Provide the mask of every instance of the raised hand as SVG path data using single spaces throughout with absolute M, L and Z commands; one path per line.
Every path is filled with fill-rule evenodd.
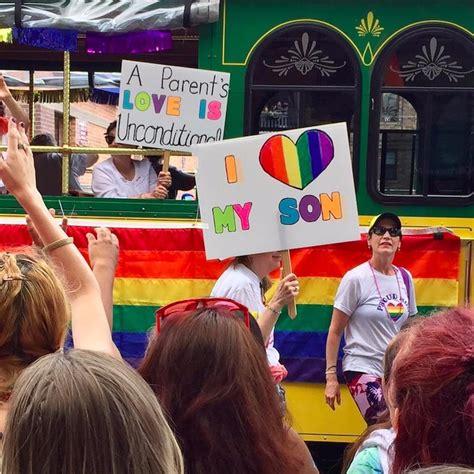
M 28 114 L 19 103 L 15 100 L 10 91 L 8 87 L 2 74 L 0 72 L 0 115 L 3 116 L 5 115 L 5 111 L 4 106 L 8 107 L 11 115 L 16 119 L 18 123 L 22 122 L 26 131 L 29 127 L 29 118 Z
M 86 235 L 88 242 L 88 249 L 90 262 L 93 269 L 98 265 L 103 265 L 114 270 L 114 273 L 117 265 L 119 253 L 119 242 L 117 236 L 110 231 L 110 229 L 102 227 L 95 229 L 97 236 L 96 238 L 91 232 Z
M 2 73 L 0 73 L 0 100 L 4 100 L 6 98 L 10 95 L 10 92 L 4 78 Z
M 280 281 L 278 285 L 274 295 L 270 301 L 269 306 L 278 311 L 279 311 L 286 305 L 294 298 L 299 294 L 299 283 L 297 278 L 295 274 L 290 273 Z
M 10 193 L 14 195 L 20 202 L 29 195 L 33 193 L 37 193 L 35 175 L 34 162 L 27 135 L 23 123 L 17 124 L 14 118 L 10 118 L 9 122 L 8 137 L 8 147 L 6 155 L 1 154 L 0 163 L 0 178 Z
M 111 232 L 109 228 L 96 228 L 97 239 L 92 233 L 87 233 L 89 257 L 94 275 L 100 289 L 101 299 L 107 318 L 110 330 L 112 330 L 113 324 L 113 290 L 115 274 L 119 255 L 119 242 L 117 236 Z
M 29 233 L 34 245 L 39 248 L 43 248 L 44 246 L 43 242 L 40 237 L 30 217 L 26 214 L 26 222 L 28 233 Z M 62 231 L 67 232 L 68 220 L 64 215 L 60 227 L 64 230 Z M 50 207 L 49 212 L 55 218 L 55 209 L 51 208 Z

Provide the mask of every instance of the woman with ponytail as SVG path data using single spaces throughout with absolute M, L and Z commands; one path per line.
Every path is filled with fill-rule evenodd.
M 3 433 L 10 405 L 9 400 L 15 381 L 23 370 L 42 356 L 56 351 L 62 347 L 70 318 L 75 348 L 100 351 L 116 357 L 120 356 L 112 340 L 110 325 L 102 299 L 100 289 L 93 273 L 72 240 L 56 222 L 46 207 L 35 185 L 35 174 L 32 155 L 23 123 L 17 125 L 14 119 L 10 119 L 8 134 L 8 152 L 0 154 L 0 177 L 10 193 L 15 196 L 28 214 L 31 224 L 35 230 L 35 236 L 44 246 L 42 252 L 35 256 L 22 253 L 0 253 L 0 433 Z M 114 256 L 118 255 L 118 241 L 106 230 L 103 243 L 112 248 Z M 108 267 L 112 280 L 116 264 L 103 260 L 104 252 L 96 252 L 96 258 L 100 254 L 97 263 L 101 268 Z M 61 268 L 61 282 L 53 268 Z M 90 243 L 97 247 L 95 239 L 91 236 Z

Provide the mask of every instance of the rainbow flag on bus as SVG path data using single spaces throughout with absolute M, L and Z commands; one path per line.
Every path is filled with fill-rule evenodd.
M 112 228 L 120 240 L 120 257 L 114 289 L 114 339 L 124 358 L 135 364 L 143 355 L 147 340 L 147 332 L 154 323 L 154 312 L 159 307 L 179 299 L 208 296 L 216 280 L 229 262 L 206 261 L 201 230 L 189 225 L 174 227 L 168 223 L 161 225 L 158 221 L 153 228 L 134 226 Z M 292 321 L 285 313 L 280 317 L 275 334 L 275 343 L 289 372 L 288 381 L 311 382 L 322 382 L 324 378 L 326 338 L 331 316 L 333 300 L 340 280 L 346 272 L 370 257 L 363 234 L 360 241 L 295 250 L 291 252 L 293 269 L 300 279 L 301 291 L 297 301 L 298 317 Z M 396 255 L 395 264 L 407 268 L 414 277 L 417 304 L 420 313 L 428 313 L 440 307 L 457 306 L 460 241 L 458 237 L 444 232 L 441 238 L 435 238 L 434 234 L 404 235 L 402 250 Z M 0 225 L 0 249 L 29 245 L 31 241 L 23 225 Z M 92 231 L 91 224 L 82 226 L 78 220 L 67 230 L 83 253 L 87 253 L 86 233 Z

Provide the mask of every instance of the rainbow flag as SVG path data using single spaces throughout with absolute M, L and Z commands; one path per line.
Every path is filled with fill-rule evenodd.
M 206 261 L 201 230 L 191 226 L 178 228 L 161 227 L 159 221 L 154 228 L 124 227 L 112 229 L 119 236 L 121 250 L 114 290 L 114 339 L 123 356 L 135 365 L 142 358 L 147 342 L 147 332 L 154 323 L 154 312 L 159 307 L 179 299 L 208 296 L 216 280 L 229 262 Z M 295 250 L 291 252 L 294 271 L 300 279 L 301 292 L 297 302 L 298 317 L 292 321 L 285 313 L 280 317 L 275 334 L 275 343 L 289 372 L 288 381 L 311 382 L 322 382 L 324 378 L 326 338 L 331 316 L 333 300 L 341 278 L 350 269 L 370 258 L 364 234 L 360 241 Z M 403 236 L 402 250 L 396 256 L 395 264 L 407 268 L 414 277 L 417 304 L 420 313 L 426 314 L 438 308 L 456 306 L 458 299 L 458 281 L 460 246 L 459 238 L 450 234 L 443 234 L 443 239 L 435 239 L 433 234 Z M 0 225 L 0 250 L 19 246 L 30 245 L 31 241 L 23 225 Z M 83 225 L 71 225 L 68 231 L 81 251 L 86 255 L 87 243 L 85 234 L 94 228 Z

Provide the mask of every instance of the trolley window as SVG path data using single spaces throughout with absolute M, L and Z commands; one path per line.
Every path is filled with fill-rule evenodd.
M 358 62 L 353 51 L 340 35 L 328 28 L 307 24 L 300 24 L 296 26 L 286 27 L 278 30 L 269 37 L 258 47 L 253 56 L 247 73 L 245 133 L 250 135 L 337 122 L 347 122 L 354 166 L 357 162 L 358 150 L 360 87 L 360 71 Z
M 457 31 L 437 27 L 414 30 L 396 39 L 381 55 L 375 67 L 372 82 L 372 105 L 368 167 L 368 179 L 371 193 L 379 202 L 415 202 L 432 204 L 472 202 L 474 187 L 473 137 L 474 133 L 474 43 L 472 39 Z

